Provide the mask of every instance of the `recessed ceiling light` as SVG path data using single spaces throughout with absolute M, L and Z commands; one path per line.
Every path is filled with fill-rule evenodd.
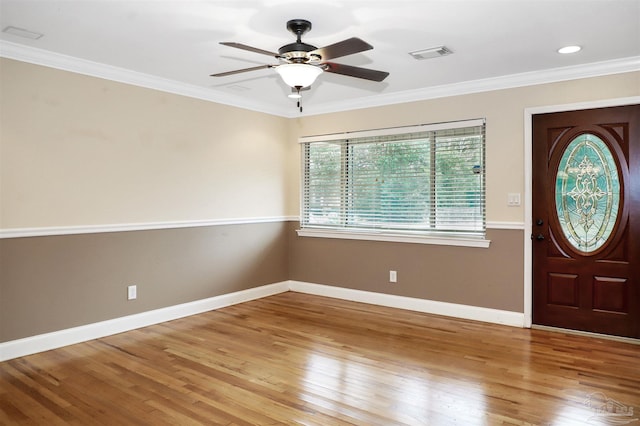
M 11 26 L 6 26 L 2 31 L 2 32 L 16 36 L 27 38 L 34 40 L 36 40 L 44 36 L 43 34 L 31 31 L 24 29 Z
M 581 46 L 575 45 L 569 45 L 571 46 L 566 46 L 559 49 L 558 48 L 558 53 L 564 54 L 568 54 L 575 53 L 581 50 L 582 49 Z
M 303 96 L 298 93 L 292 93 L 286 96 L 290 97 L 288 98 L 294 99 L 298 99 L 303 98 L 301 97 Z

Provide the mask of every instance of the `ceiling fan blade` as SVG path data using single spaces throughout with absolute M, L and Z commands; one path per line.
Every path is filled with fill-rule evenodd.
M 383 81 L 389 74 L 388 72 L 381 71 L 335 63 L 324 63 L 326 72 L 329 72 L 344 75 L 364 79 L 379 82 Z
M 368 50 L 373 49 L 371 45 L 358 38 L 353 37 L 331 45 L 316 49 L 316 50 L 309 52 L 310 55 L 320 55 L 323 61 L 353 54 Z
M 253 71 L 262 69 L 273 68 L 277 66 L 278 65 L 262 65 L 258 66 L 247 68 L 231 71 L 223 72 L 209 75 L 212 77 L 222 77 L 241 73 Z
M 236 48 L 249 51 L 274 57 L 276 57 L 279 55 L 277 53 L 268 51 L 250 46 L 244 44 L 232 42 L 220 42 L 220 44 L 227 46 Z

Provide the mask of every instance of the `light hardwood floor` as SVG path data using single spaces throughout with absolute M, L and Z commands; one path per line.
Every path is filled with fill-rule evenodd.
M 640 345 L 546 331 L 497 326 L 290 292 L 105 338 L 0 363 L 0 424 L 155 425 L 171 424 L 260 425 L 299 424 L 312 425 L 604 425 L 623 424 L 640 425 Z

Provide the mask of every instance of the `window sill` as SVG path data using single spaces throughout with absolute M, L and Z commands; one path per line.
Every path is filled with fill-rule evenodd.
M 488 248 L 491 241 L 483 238 L 463 237 L 444 237 L 404 234 L 384 232 L 359 232 L 321 229 L 300 229 L 296 231 L 298 236 L 305 237 L 344 239 L 377 241 L 392 242 L 426 244 L 484 248 Z

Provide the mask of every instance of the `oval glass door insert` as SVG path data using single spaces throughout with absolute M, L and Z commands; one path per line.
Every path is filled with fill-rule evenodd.
M 555 197 L 557 214 L 564 236 L 573 247 L 584 253 L 590 253 L 602 247 L 611 235 L 618 215 L 621 194 L 618 169 L 610 149 L 598 136 L 591 134 L 582 134 L 571 141 L 561 157 L 556 178 Z

